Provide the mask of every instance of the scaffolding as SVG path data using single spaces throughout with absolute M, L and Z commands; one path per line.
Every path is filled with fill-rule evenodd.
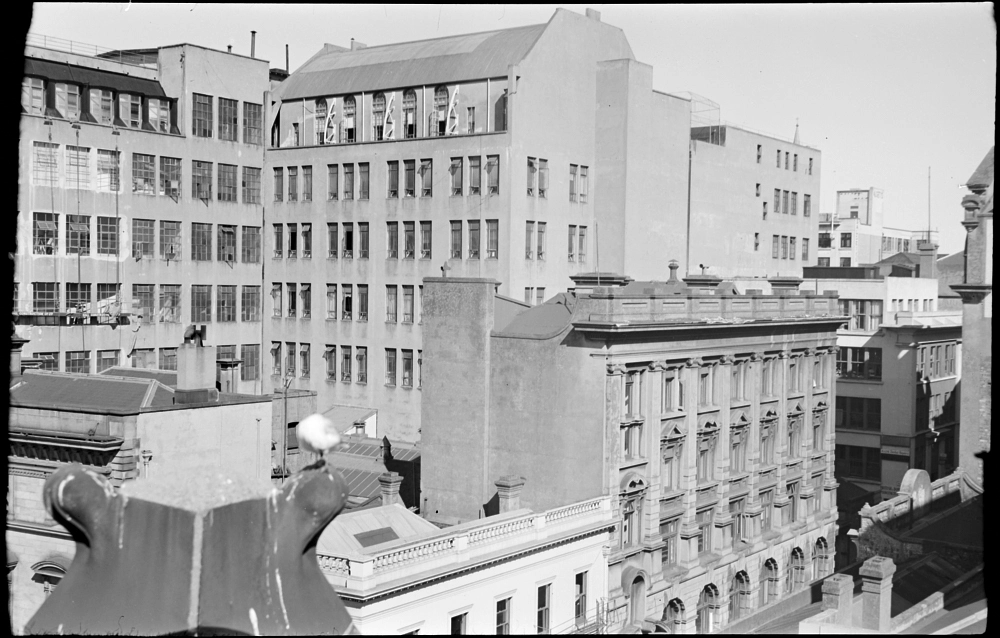
M 691 107 L 691 118 L 690 127 L 692 140 L 702 141 L 718 145 L 725 145 L 725 134 L 724 127 L 721 122 L 721 110 L 719 104 L 701 95 L 688 91 L 673 94 L 690 101 Z

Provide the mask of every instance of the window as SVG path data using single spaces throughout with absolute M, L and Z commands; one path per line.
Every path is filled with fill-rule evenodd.
M 789 460 L 795 459 L 801 457 L 801 441 L 802 417 L 789 417 L 787 424 L 787 452 Z
M 337 258 L 339 243 L 339 231 L 338 233 L 339 225 L 336 223 L 327 223 L 328 231 L 328 258 L 334 259 Z
M 212 197 L 212 163 L 194 160 L 192 163 L 192 197 L 197 199 L 210 200 Z
M 774 465 L 774 444 L 776 428 L 776 416 L 765 416 L 762 420 L 760 431 L 760 464 L 764 466 Z
M 802 258 L 803 262 L 808 262 L 809 256 L 809 242 L 810 242 L 809 238 L 802 238 Z
M 850 267 L 851 265 L 851 258 L 849 257 L 841 257 L 840 260 L 840 267 Z
M 462 259 L 462 221 L 451 221 L 451 258 L 456 259 Z
M 574 578 L 574 614 L 577 627 L 586 623 L 587 613 L 588 577 L 588 572 L 584 571 L 576 574 Z
M 452 617 L 450 624 L 450 635 L 465 635 L 467 630 L 467 613 L 463 613 Z
M 535 222 L 531 221 L 526 221 L 525 248 L 525 259 L 532 259 L 534 255 L 534 236 Z
M 343 198 L 345 201 L 354 199 L 354 164 L 344 164 L 344 173 Z
M 355 120 L 356 102 L 354 96 L 346 96 L 343 102 L 343 118 L 341 123 L 342 139 L 345 143 L 354 143 L 356 140 L 356 131 Z
M 537 287 L 536 290 L 536 305 L 540 305 L 544 302 L 545 296 L 545 287 Z
M 398 238 L 398 222 L 387 222 L 387 258 L 394 259 L 398 258 L 398 247 L 399 243 Z
M 760 502 L 762 510 L 761 519 L 761 527 L 762 531 L 769 531 L 772 527 L 772 519 L 774 495 L 774 488 L 760 491 Z M 770 595 L 767 600 L 771 600 Z
M 451 161 L 449 169 L 451 185 L 451 195 L 455 196 L 459 196 L 463 195 L 463 160 L 460 156 L 459 158 L 451 158 Z
M 797 215 L 797 204 L 798 192 L 791 192 L 790 207 L 790 215 Z
M 262 105 L 244 102 L 243 107 L 243 143 L 253 145 L 261 145 L 262 141 Z
M 236 227 L 227 225 L 218 225 L 217 250 L 217 260 L 224 262 L 231 263 L 235 262 L 236 250 Z
M 745 616 L 750 612 L 751 587 L 749 577 L 745 571 L 740 571 L 735 575 L 730 583 L 729 622 L 732 623 Z
M 332 201 L 338 199 L 339 195 L 339 191 L 338 178 L 339 174 L 338 165 L 334 164 L 330 164 L 328 167 L 328 200 Z
M 811 194 L 803 194 L 803 216 L 807 217 L 811 215 Z
M 353 318 L 353 284 L 341 284 L 341 291 L 342 295 L 341 304 L 341 316 L 342 320 L 349 321 Z
M 284 242 L 283 233 L 284 235 L 283 224 L 273 224 L 273 258 L 280 258 L 283 256 Z
M 415 255 L 415 222 L 403 222 L 404 232 L 404 259 L 414 259 Z
M 486 220 L 487 232 L 487 259 L 498 259 L 498 245 L 499 239 L 498 220 Z
M 386 349 L 385 385 L 390 386 L 396 386 L 396 349 Z
M 195 93 L 193 94 L 192 131 L 193 135 L 199 137 L 212 137 L 213 123 L 212 97 Z
M 98 161 L 97 187 L 99 191 L 108 192 L 119 192 L 120 188 L 119 152 L 99 149 L 97 157 Z
M 576 238 L 576 225 L 568 225 L 568 262 L 575 262 Z
M 91 251 L 90 248 L 90 216 L 67 215 L 66 219 L 67 225 L 66 240 L 67 238 L 67 254 L 78 254 L 89 255 Z
M 788 170 L 789 166 L 789 152 L 785 152 L 785 167 L 784 165 L 785 170 Z
M 229 141 L 238 141 L 237 137 L 239 129 L 238 108 L 238 101 L 232 100 L 219 97 L 219 139 Z
M 579 226 L 578 231 L 579 238 L 578 253 L 578 262 L 582 264 L 586 263 L 587 245 L 587 228 L 584 226 Z
M 537 597 L 536 630 L 538 634 L 544 634 L 549 633 L 550 627 L 551 584 L 537 587 Z
M 283 200 L 284 184 L 284 168 L 276 167 L 273 169 L 274 173 L 274 193 L 275 201 L 279 202 Z
M 65 358 L 65 371 L 72 373 L 90 373 L 90 351 L 67 351 Z
M 874 331 L 880 329 L 882 317 L 882 300 L 854 300 L 841 298 L 839 302 L 839 310 L 841 314 L 849 317 L 847 330 L 855 331 Z
M 402 350 L 402 387 L 413 388 L 413 350 Z
M 790 237 L 789 242 L 789 259 L 795 260 L 797 255 L 796 238 L 794 237 Z
M 696 522 L 699 532 L 697 539 L 697 552 L 700 554 L 713 551 L 712 550 L 713 509 L 709 508 L 696 513 Z
M 384 139 L 384 132 L 386 105 L 384 93 L 379 92 L 374 95 L 372 102 L 372 139 L 375 141 L 380 141 Z
M 831 248 L 831 234 L 827 232 L 823 232 L 818 234 L 818 248 Z
M 97 253 L 100 254 L 117 255 L 119 242 L 118 223 L 119 219 L 112 217 L 97 217 L 97 236 L 98 240 Z
M 58 157 L 57 153 L 58 145 L 49 143 L 39 142 L 34 142 L 34 159 L 32 173 L 34 184 L 42 186 L 58 186 L 59 182 L 58 171 Z
M 281 360 L 281 342 L 272 342 L 271 349 L 270 349 L 272 357 L 272 375 L 280 377 L 282 373 Z
M 668 521 L 661 521 L 660 526 L 660 531 L 661 537 L 665 544 L 661 551 L 661 561 L 664 568 L 671 565 L 676 565 L 679 557 L 678 552 L 679 517 Z
M 369 237 L 369 222 L 358 222 L 359 241 L 358 256 L 361 259 L 368 259 L 370 250 Z
M 356 357 L 358 362 L 357 383 L 367 383 L 367 347 L 356 347 L 357 352 Z
M 115 367 L 119 365 L 119 350 L 99 350 L 97 357 L 97 373 L 100 373 L 112 367 Z
M 806 582 L 806 572 L 807 566 L 804 554 L 800 548 L 797 547 L 793 549 L 791 557 L 791 581 L 790 590 L 798 590 L 805 586 Z
M 772 259 L 778 259 L 779 257 L 780 237 L 777 235 L 772 235 Z
M 90 149 L 85 147 L 81 147 L 66 145 L 66 187 L 76 189 L 88 189 L 90 186 L 89 167 Z
M 495 195 L 499 194 L 499 174 L 500 170 L 499 157 L 497 154 L 492 156 L 487 156 L 487 163 L 486 170 L 488 178 L 488 191 L 489 195 Z
M 714 380 L 714 368 L 705 368 L 699 371 L 699 407 L 706 407 L 714 404 L 714 396 L 713 392 Z
M 469 234 L 469 259 L 479 259 L 480 239 L 480 222 L 477 220 L 471 220 L 468 222 Z
M 398 161 L 387 162 L 387 198 L 397 198 L 399 195 L 399 165 Z
M 449 107 L 449 99 L 448 90 L 445 86 L 440 86 L 435 89 L 434 96 L 434 110 L 429 116 L 429 120 L 428 127 L 430 136 L 442 136 L 447 134 L 447 123 Z
M 364 284 L 358 284 L 358 321 L 368 321 L 368 285 Z
M 570 164 L 569 191 L 569 202 L 577 202 L 577 192 L 578 186 L 577 182 L 578 166 L 574 164 Z
M 578 197 L 580 203 L 586 203 L 589 194 L 588 171 L 588 166 L 580 166 L 579 173 L 579 190 Z
M 351 352 L 352 350 L 351 346 L 341 346 L 341 381 L 350 383 L 352 380 Z
M 272 316 L 276 317 L 280 317 L 283 315 L 282 306 L 282 290 L 283 288 L 281 283 L 273 283 L 271 293 L 273 310 L 272 311 Z
M 697 480 L 699 484 L 714 480 L 715 460 L 715 450 L 717 439 L 717 430 L 706 428 L 699 432 L 698 439 L 698 450 L 696 459 L 697 463 Z
M 236 320 L 236 286 L 221 285 L 218 287 L 217 302 L 217 321 L 224 322 L 232 322 Z M 210 314 L 205 321 L 210 320 Z M 205 288 L 211 288 L 207 286 Z
M 745 513 L 746 505 L 746 496 L 730 499 L 729 506 L 729 512 L 733 520 L 733 542 L 749 542 L 750 538 L 750 522 L 748 517 Z
M 369 200 L 369 163 L 359 163 L 359 199 L 364 200 Z M 352 175 L 352 185 L 353 183 L 353 173 Z M 345 174 L 345 181 L 346 179 L 346 172 Z
M 39 78 L 24 78 L 22 82 L 22 91 L 21 104 L 26 113 L 37 115 L 43 115 L 45 107 L 45 98 L 44 81 Z
M 298 201 L 298 167 L 288 167 L 288 202 L 294 202 Z
M 641 522 L 641 513 L 640 496 L 629 498 L 622 496 L 622 516 L 621 543 L 623 547 L 630 547 L 639 544 Z
M 211 285 L 192 285 L 191 290 L 192 306 L 191 321 L 194 323 L 203 323 L 210 322 L 212 313 L 211 304 Z
M 337 308 L 338 295 L 337 290 L 337 284 L 327 284 L 327 319 L 331 319 L 336 320 L 338 315 Z
M 242 226 L 242 263 L 260 263 L 261 259 L 261 231 L 260 227 Z
M 848 248 L 852 247 L 852 233 L 841 233 L 840 238 L 840 248 Z
M 299 345 L 300 363 L 300 376 L 307 379 L 310 375 L 310 344 L 303 343 Z
M 496 635 L 505 635 L 510 634 L 510 615 L 512 598 L 506 598 L 496 602 Z
M 421 180 L 421 197 L 431 197 L 433 192 L 433 168 L 431 159 L 423 159 L 421 162 L 420 172 Z
M 323 356 L 326 361 L 326 376 L 328 380 L 336 380 L 337 376 L 336 374 L 337 354 L 335 345 L 327 345 Z
M 881 428 L 881 398 L 868 398 L 836 396 L 836 428 L 874 431 L 878 432 Z
M 794 154 L 793 157 L 793 171 L 797 172 L 798 162 L 798 154 Z
M 163 323 L 179 323 L 181 320 L 181 285 L 174 285 L 162 284 L 160 287 L 159 303 L 160 301 L 159 320 Z
M 388 285 L 386 288 L 386 321 L 394 324 L 397 320 L 397 286 L 393 285 Z
M 420 232 L 421 242 L 420 259 L 430 259 L 432 255 L 432 222 L 428 221 L 422 221 L 420 224 Z
M 808 161 L 808 174 L 812 176 L 813 170 L 813 160 L 811 157 Z
M 730 471 L 734 474 L 738 474 L 746 471 L 747 463 L 747 441 L 749 433 L 748 427 L 735 424 L 731 427 L 730 434 L 730 442 L 731 446 L 730 457 Z
M 789 214 L 789 191 L 782 191 L 782 207 L 781 214 Z
M 297 258 L 298 254 L 298 235 L 297 224 L 288 224 L 287 233 L 288 231 L 288 252 L 287 254 L 289 258 Z
M 534 197 L 537 191 L 537 159 L 533 157 L 527 157 L 527 187 L 526 192 L 529 197 Z
M 415 187 L 415 160 L 404 160 L 405 178 L 405 197 L 414 197 L 416 192 Z
M 243 166 L 243 204 L 260 204 L 260 169 L 247 166 Z M 220 183 L 219 187 L 221 190 L 222 186 Z
M 293 140 L 292 146 L 298 147 L 300 144 L 300 124 L 296 122 L 292 124 Z
M 469 157 L 469 194 L 472 195 L 480 194 L 481 182 L 481 159 L 478 155 L 473 157 Z
M 788 236 L 781 236 L 781 259 L 788 259 Z
M 90 306 L 91 300 L 91 284 L 87 283 L 79 283 L 68 282 L 66 285 L 66 307 L 67 311 L 71 311 L 76 310 L 81 311 Z
M 642 383 L 643 379 L 641 371 L 628 371 L 623 378 L 623 420 L 631 420 L 642 415 Z
M 243 361 L 241 368 L 241 380 L 246 381 L 256 380 L 259 378 L 260 358 L 260 344 L 241 345 L 241 357 Z
M 837 374 L 839 378 L 870 380 L 882 380 L 882 348 L 852 347 L 841 347 L 837 355 Z
M 295 377 L 295 369 L 296 361 L 295 357 L 296 353 L 295 342 L 285 342 L 285 375 L 288 377 Z M 295 443 L 296 444 L 288 444 L 291 450 L 293 445 L 297 448 L 297 439 Z
M 403 294 L 403 323 L 412 323 L 414 319 L 414 293 L 413 286 L 407 286 L 402 286 Z
M 219 187 L 218 194 L 218 200 L 222 201 L 237 202 L 237 197 L 236 177 L 237 175 L 237 166 L 233 165 L 218 164 L 218 183 Z M 244 201 L 246 201 L 246 192 L 244 189 Z
M 642 439 L 642 428 L 640 423 L 622 426 L 620 430 L 621 448 L 621 459 L 630 459 L 642 457 L 641 443 Z
M 160 157 L 160 195 L 165 195 L 174 198 L 175 200 L 181 196 L 181 160 L 175 157 Z
M 406 139 L 412 139 L 416 137 L 416 120 L 415 113 L 416 93 L 411 89 L 405 91 L 403 95 L 403 108 L 404 130 L 404 135 Z
M 193 261 L 211 261 L 212 228 L 212 224 L 192 223 L 192 234 L 191 257 Z
M 835 464 L 837 476 L 852 477 L 870 481 L 881 481 L 881 459 L 880 448 L 872 448 L 837 444 L 835 448 Z
M 827 575 L 830 571 L 830 563 L 829 559 L 830 555 L 827 542 L 825 538 L 819 537 L 813 549 L 813 579 L 817 579 Z
M 241 317 L 242 321 L 260 321 L 261 315 L 261 286 L 253 285 L 244 285 L 242 288 L 242 312 Z
M 154 284 L 133 284 L 132 289 L 132 304 L 134 312 L 142 316 L 145 322 L 154 322 Z

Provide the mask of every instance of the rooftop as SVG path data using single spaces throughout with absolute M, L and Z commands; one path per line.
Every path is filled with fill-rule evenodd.
M 176 388 L 177 382 L 177 371 L 115 366 L 107 369 L 97 374 L 108 376 L 112 376 L 141 379 L 152 379 L 157 381 L 168 387 Z
M 993 183 L 994 179 L 994 151 L 995 147 L 991 147 L 979 165 L 969 179 L 966 185 L 971 190 L 978 188 L 985 189 Z

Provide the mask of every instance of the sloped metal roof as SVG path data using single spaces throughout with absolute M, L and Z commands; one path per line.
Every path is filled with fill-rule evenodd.
M 47 371 L 26 370 L 18 384 L 10 390 L 10 405 L 56 410 L 120 414 L 136 414 L 146 407 L 169 404 L 172 390 L 152 379 L 139 379 L 109 376 L 62 373 Z
M 316 549 L 317 553 L 328 555 L 361 554 L 374 553 L 385 547 L 387 543 L 403 543 L 440 532 L 436 526 L 398 504 L 343 513 L 332 521 L 319 536 Z M 398 538 L 366 547 L 357 539 L 356 535 L 383 529 L 390 528 Z
M 994 180 L 994 146 L 990 149 L 974 172 L 968 180 L 967 185 L 970 187 L 985 187 L 991 185 Z
M 138 94 L 156 98 L 167 97 L 158 81 L 101 70 L 33 58 L 25 58 L 24 75 L 42 77 L 54 82 L 66 82 L 83 85 L 112 89 L 127 93 Z
M 509 29 L 411 42 L 368 47 L 352 51 L 332 52 L 315 56 L 283 82 L 277 92 L 282 101 L 408 87 L 425 86 L 505 76 L 509 65 L 520 63 L 545 29 L 544 24 Z
M 153 369 L 120 367 L 116 366 L 98 373 L 99 374 L 134 378 L 141 379 L 153 379 L 167 386 L 176 388 L 177 382 L 177 371 Z

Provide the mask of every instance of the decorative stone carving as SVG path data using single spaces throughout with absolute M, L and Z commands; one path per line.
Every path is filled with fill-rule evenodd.
M 725 365 L 734 365 L 736 362 L 736 356 L 728 354 L 722 357 L 719 361 L 720 364 Z
M 695 357 L 693 358 L 689 358 L 685 363 L 685 367 L 698 368 L 702 367 L 705 363 L 701 357 Z
M 626 371 L 626 366 L 622 364 L 607 364 L 607 371 L 609 375 L 623 375 Z
M 753 352 L 750 356 L 750 360 L 754 362 L 758 362 L 764 360 L 764 353 L 762 352 Z

